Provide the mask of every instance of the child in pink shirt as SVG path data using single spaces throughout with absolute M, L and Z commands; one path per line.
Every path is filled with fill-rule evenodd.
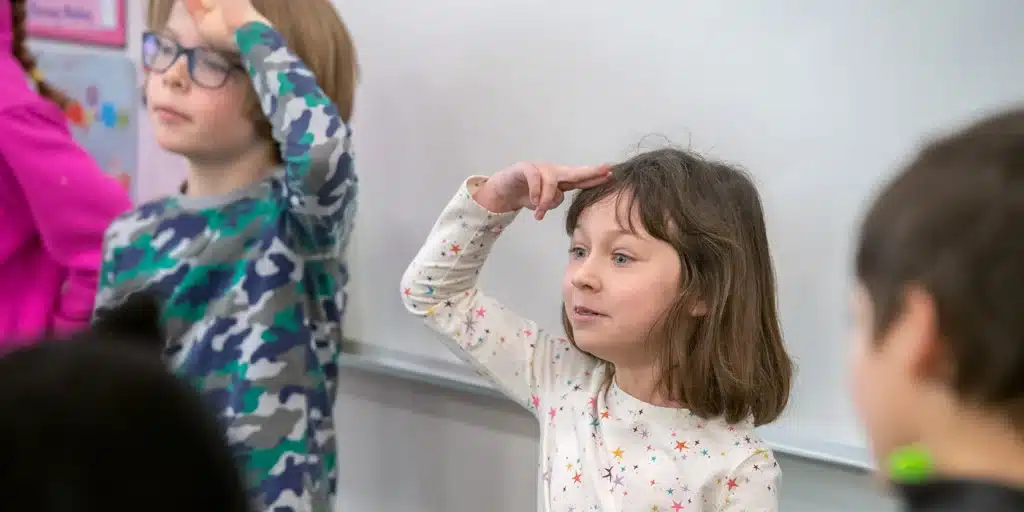
M 24 43 L 25 0 L 0 0 L 0 350 L 48 334 L 77 330 L 90 320 L 96 290 L 104 231 L 115 217 L 131 207 L 127 190 L 118 181 L 104 174 L 89 155 L 72 140 L 61 106 L 68 100 L 40 79 L 33 58 Z M 34 80 L 38 94 L 29 84 Z

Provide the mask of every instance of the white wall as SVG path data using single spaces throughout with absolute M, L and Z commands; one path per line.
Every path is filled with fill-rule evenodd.
M 466 175 L 492 172 L 520 159 L 572 162 L 620 161 L 647 134 L 664 134 L 672 141 L 746 167 L 760 188 L 779 288 L 779 305 L 786 345 L 799 366 L 787 412 L 763 433 L 771 443 L 836 455 L 865 442 L 847 390 L 850 270 L 854 230 L 872 193 L 927 136 L 1021 98 L 1024 12 L 1018 0 L 858 0 L 854 1 L 776 0 L 683 1 L 675 0 L 430 0 L 333 0 L 350 25 L 361 56 L 362 82 L 356 101 L 355 145 L 360 183 L 360 212 L 350 254 L 353 276 L 345 334 L 364 344 L 439 360 L 453 359 L 420 322 L 404 311 L 396 293 L 397 281 L 446 202 Z M 550 329 L 560 326 L 557 285 L 564 271 L 565 233 L 556 217 L 539 223 L 522 218 L 506 231 L 481 273 L 481 287 L 506 306 Z M 662 141 L 649 136 L 647 148 Z
M 786 429 L 802 439 L 850 438 L 858 423 L 846 398 L 844 345 L 848 259 L 856 204 L 930 132 L 1020 97 L 1023 9 L 1012 0 L 980 2 L 965 0 L 894 2 L 786 0 L 677 1 L 492 0 L 486 4 L 461 0 L 334 0 L 350 23 L 363 59 L 364 86 L 358 96 L 355 133 L 362 201 L 353 271 L 355 282 L 348 334 L 365 342 L 424 355 L 443 350 L 422 327 L 402 318 L 396 281 L 460 179 L 470 173 L 490 171 L 521 157 L 573 162 L 604 161 L 591 153 L 623 147 L 616 137 L 651 131 L 668 134 L 678 142 L 693 125 L 701 150 L 709 140 L 760 175 L 780 284 L 786 340 L 801 364 Z M 352 373 L 343 377 L 338 408 L 342 464 L 341 501 L 345 510 L 516 511 L 534 510 L 536 430 L 530 417 L 507 404 L 391 379 Z M 546 300 L 536 287 L 559 280 L 561 263 L 534 255 L 539 247 L 564 244 L 557 222 L 510 231 L 488 264 L 499 273 L 491 291 L 511 308 L 551 326 L 558 326 L 555 288 Z M 779 455 L 783 468 L 782 511 L 877 512 L 895 509 L 864 474 Z M 509 270 L 529 268 L 529 279 L 519 279 Z

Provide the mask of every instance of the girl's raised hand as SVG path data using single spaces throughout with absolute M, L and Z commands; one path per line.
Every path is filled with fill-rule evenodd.
M 196 24 L 200 35 L 208 44 L 218 50 L 225 51 L 236 51 L 235 31 L 250 22 L 257 21 L 270 25 L 269 21 L 255 9 L 250 0 L 184 0 L 186 7 Z
M 586 189 L 603 183 L 611 177 L 611 167 L 607 165 L 577 167 L 530 163 L 518 163 L 495 174 L 476 191 L 474 198 L 477 202 L 492 212 L 500 213 L 525 208 L 533 210 L 536 219 L 541 220 L 548 211 L 560 205 L 564 198 L 564 192 L 576 189 Z

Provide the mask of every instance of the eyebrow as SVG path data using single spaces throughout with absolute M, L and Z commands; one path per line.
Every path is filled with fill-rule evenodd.
M 632 231 L 621 226 L 618 226 L 614 229 L 608 230 L 603 232 L 619 237 L 623 236 L 627 236 L 640 239 L 643 238 L 640 234 Z M 585 234 L 584 230 L 578 227 L 574 230 L 573 235 L 580 234 Z

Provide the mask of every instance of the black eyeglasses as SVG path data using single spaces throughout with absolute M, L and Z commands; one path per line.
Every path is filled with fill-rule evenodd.
M 185 48 L 172 38 L 153 32 L 145 32 L 143 36 L 142 57 L 144 67 L 148 70 L 160 73 L 167 71 L 183 54 L 187 60 L 187 66 L 190 78 L 197 85 L 204 88 L 213 89 L 223 87 L 234 70 L 245 70 L 241 65 L 230 61 L 227 57 L 213 50 L 205 48 Z

